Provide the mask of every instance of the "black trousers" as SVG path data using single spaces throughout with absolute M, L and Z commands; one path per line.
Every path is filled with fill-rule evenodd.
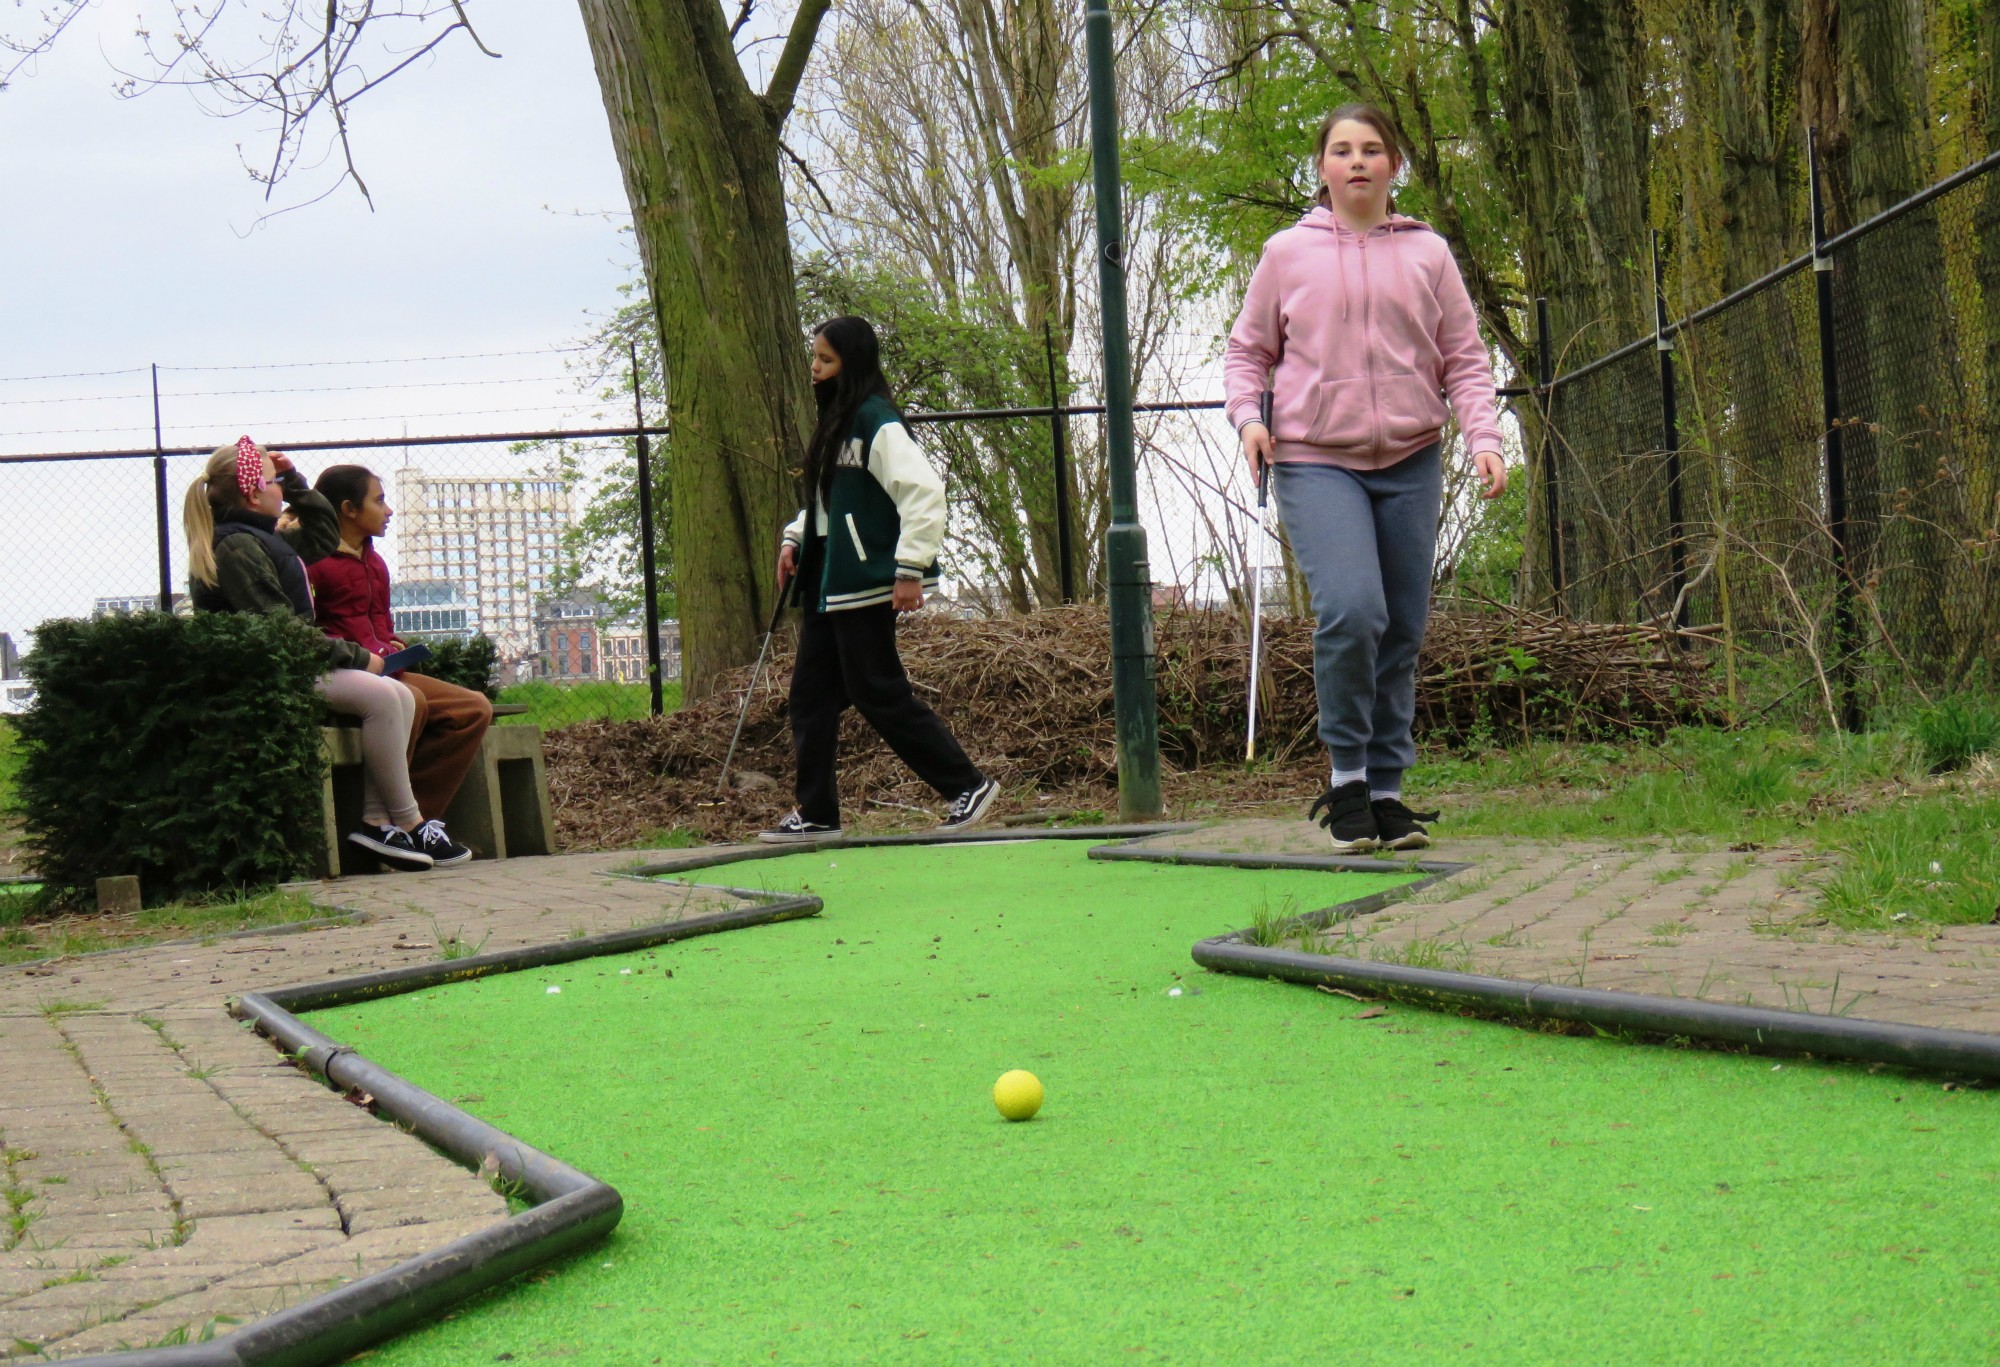
M 942 796 L 952 799 L 985 781 L 937 714 L 916 696 L 896 650 L 896 612 L 888 604 L 828 613 L 805 611 L 788 702 L 796 757 L 796 798 L 803 820 L 838 827 L 839 805 L 836 762 L 841 717 L 851 704 L 912 770 Z

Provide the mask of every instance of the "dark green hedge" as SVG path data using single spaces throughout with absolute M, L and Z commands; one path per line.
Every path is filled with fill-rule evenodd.
M 324 669 L 320 634 L 298 620 L 274 615 L 197 614 L 186 618 L 153 612 L 91 620 L 52 620 L 39 626 L 24 671 L 36 686 L 36 704 L 15 720 L 22 757 L 15 793 L 35 869 L 56 896 L 88 903 L 97 877 L 137 873 L 147 905 L 214 893 L 246 890 L 309 874 L 319 833 L 323 764 L 320 705 L 312 686 Z
M 434 657 L 418 669 L 419 673 L 481 693 L 491 699 L 497 697 L 496 673 L 497 653 L 493 641 L 482 633 L 465 640 L 449 639 L 429 642 Z

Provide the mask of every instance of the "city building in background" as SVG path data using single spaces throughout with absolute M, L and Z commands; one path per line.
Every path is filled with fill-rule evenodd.
M 0 632 L 0 681 L 12 680 L 20 677 L 20 655 L 10 633 Z
M 398 578 L 414 581 L 446 582 L 456 586 L 467 610 L 466 632 L 482 632 L 494 641 L 503 678 L 538 675 L 534 662 L 539 642 L 535 603 L 555 574 L 563 533 L 570 523 L 573 499 L 559 481 L 524 476 L 507 478 L 430 476 L 417 466 L 405 466 L 397 472 L 394 504 Z
M 589 590 L 579 589 L 537 605 L 533 623 L 540 667 L 537 677 L 561 683 L 597 679 L 601 655 L 599 638 L 600 626 L 611 617 L 609 605 Z
M 92 612 L 93 619 L 116 615 L 126 615 L 159 610 L 159 594 L 155 591 L 146 594 L 96 598 Z M 178 616 L 189 616 L 193 610 L 187 593 L 176 592 L 171 596 L 172 612 Z
M 538 672 L 533 676 L 556 682 L 603 681 L 642 684 L 647 682 L 647 663 L 643 616 L 637 613 L 617 615 L 611 606 L 590 590 L 582 589 L 538 604 L 535 620 Z M 680 678 L 681 658 L 679 624 L 674 619 L 659 623 L 663 681 Z
M 472 606 L 461 593 L 459 584 L 452 580 L 399 580 L 392 583 L 390 593 L 392 620 L 399 639 L 468 640 L 476 634 L 472 619 Z

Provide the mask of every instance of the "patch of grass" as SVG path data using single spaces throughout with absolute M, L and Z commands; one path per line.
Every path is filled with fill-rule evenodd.
M 1260 947 L 1277 947 L 1298 936 L 1300 928 L 1295 924 L 1298 913 L 1295 900 L 1287 894 L 1274 911 L 1267 897 L 1262 899 L 1258 907 L 1253 910 L 1251 923 L 1238 933 L 1245 943 Z
M 642 684 L 591 681 L 572 683 L 529 681 L 502 688 L 498 702 L 527 705 L 531 711 L 517 718 L 500 718 L 496 724 L 522 723 L 535 725 L 547 730 L 586 721 L 605 720 L 639 720 L 650 715 L 650 685 Z M 677 711 L 681 703 L 681 685 L 677 680 L 663 685 L 663 706 L 666 713 Z
M 1680 920 L 1664 920 L 1649 927 L 1648 933 L 1655 937 L 1670 939 L 1692 933 L 1693 928 Z
M 1374 943 L 1370 948 L 1370 957 L 1378 962 L 1394 963 L 1416 968 L 1452 972 L 1468 972 L 1472 964 L 1471 948 L 1462 939 L 1449 941 L 1435 936 L 1420 936 L 1399 944 Z
M 12 723 L 0 718 L 0 816 L 4 816 L 12 805 L 14 790 L 14 780 L 22 763 L 17 744 L 17 736 Z
M 2000 799 L 1908 800 L 1854 815 L 1829 835 L 1844 858 L 1825 886 L 1823 907 L 1840 925 L 1884 930 L 1906 920 L 1946 923 L 1988 923 L 2000 918 Z
M 0 1227 L 0 1250 L 12 1250 L 18 1246 L 38 1214 L 26 1209 L 36 1197 L 34 1190 L 25 1183 L 19 1167 L 38 1156 L 32 1151 L 12 1146 L 0 1147 L 0 1203 L 5 1203 L 4 1227 Z
M 328 915 L 329 911 L 303 892 L 276 890 L 238 899 L 175 903 L 118 916 L 90 914 L 40 915 L 41 905 L 28 899 L 0 897 L 0 964 L 140 946 L 167 940 L 196 939 L 239 931 L 291 924 Z
M 1912 728 L 1933 772 L 1945 772 L 1962 768 L 1975 756 L 2000 750 L 2000 705 L 1989 697 L 1959 693 L 1915 715 Z
M 434 916 L 431 919 L 434 940 L 440 960 L 453 961 L 473 957 L 481 953 L 491 934 L 490 930 L 475 943 L 466 940 L 460 931 L 444 932 Z

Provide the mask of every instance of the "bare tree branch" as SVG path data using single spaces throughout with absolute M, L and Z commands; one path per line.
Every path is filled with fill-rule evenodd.
M 775 126 L 781 126 L 790 114 L 800 82 L 814 46 L 820 24 L 830 6 L 830 0 L 801 0 L 777 64 L 773 71 L 763 98 L 767 116 Z
M 37 57 L 49 51 L 67 28 L 88 7 L 88 0 L 62 0 L 61 4 L 43 15 L 43 30 L 39 36 L 28 40 L 17 40 L 0 36 L 0 49 L 16 54 L 15 60 L 0 72 L 0 91 L 5 91 L 15 76 Z

